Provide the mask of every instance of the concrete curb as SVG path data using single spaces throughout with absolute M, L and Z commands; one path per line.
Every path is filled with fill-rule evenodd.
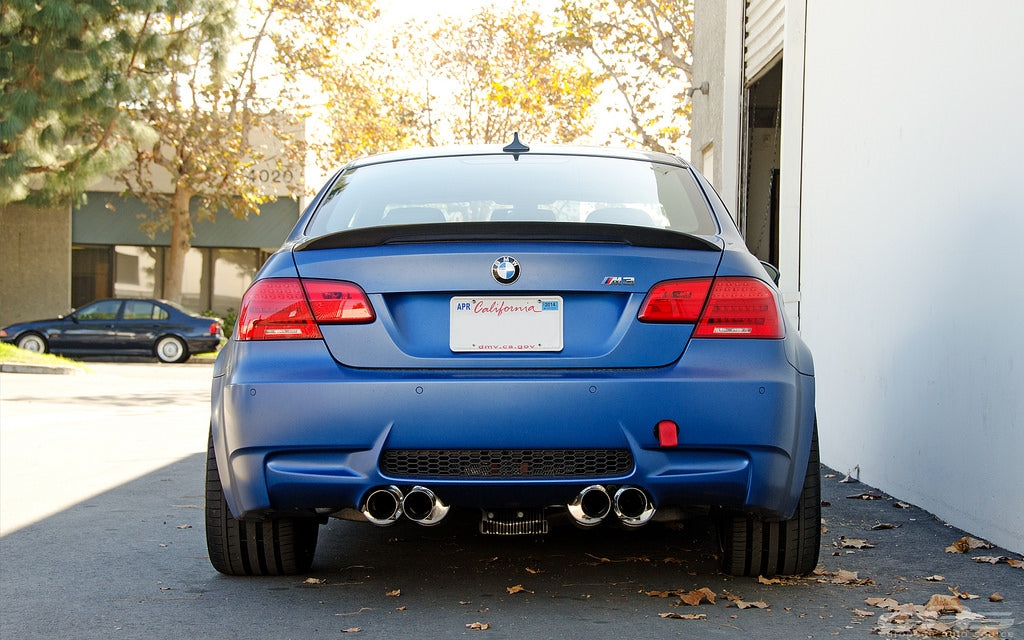
M 72 375 L 84 372 L 76 367 L 63 366 L 38 365 L 18 363 L 0 363 L 0 372 L 7 373 L 41 374 Z

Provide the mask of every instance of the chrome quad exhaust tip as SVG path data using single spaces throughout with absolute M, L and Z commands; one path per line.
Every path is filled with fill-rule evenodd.
M 592 485 L 585 488 L 567 505 L 567 509 L 576 524 L 583 527 L 592 527 L 598 525 L 611 513 L 612 501 L 606 489 L 600 485 Z
M 373 524 L 380 526 L 388 526 L 397 521 L 402 515 L 402 504 L 404 497 L 398 486 L 391 485 L 386 487 L 379 487 L 370 491 L 364 500 L 361 512 L 366 519 Z
M 426 487 L 414 486 L 401 500 L 401 510 L 410 520 L 425 526 L 431 526 L 439 523 L 447 514 L 450 509 L 435 493 Z
M 614 512 L 622 524 L 628 527 L 641 527 L 652 519 L 656 510 L 649 496 L 644 490 L 634 486 L 624 486 L 615 491 L 613 503 Z

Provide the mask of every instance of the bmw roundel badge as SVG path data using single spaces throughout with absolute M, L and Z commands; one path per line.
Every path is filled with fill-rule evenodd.
M 512 284 L 519 278 L 521 271 L 519 263 L 514 257 L 508 256 L 503 256 L 496 259 L 492 265 L 492 274 L 496 281 L 501 284 L 508 285 Z

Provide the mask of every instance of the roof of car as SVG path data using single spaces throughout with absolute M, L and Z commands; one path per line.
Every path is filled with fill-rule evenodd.
M 465 145 L 418 148 L 388 152 L 360 157 L 347 164 L 347 169 L 367 165 L 415 159 L 461 156 L 509 154 L 514 155 L 548 154 L 619 158 L 667 163 L 683 166 L 687 166 L 686 162 L 680 158 L 666 153 L 620 148 L 594 146 L 534 144 L 529 145 L 529 151 L 505 151 L 503 145 Z

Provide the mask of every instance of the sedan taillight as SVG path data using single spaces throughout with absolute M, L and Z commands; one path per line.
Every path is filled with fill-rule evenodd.
M 784 337 L 784 324 L 773 292 L 765 283 L 755 278 L 741 277 L 720 277 L 713 279 L 703 278 L 662 282 L 654 286 L 643 303 L 638 319 L 644 322 L 661 323 L 696 323 L 693 338 L 753 338 L 776 339 Z
M 297 278 L 267 278 L 254 283 L 243 297 L 237 324 L 236 339 L 244 340 L 318 339 L 322 337 L 318 324 L 361 323 L 373 322 L 375 315 L 367 297 L 360 287 L 350 282 L 327 280 L 312 280 L 302 281 Z

